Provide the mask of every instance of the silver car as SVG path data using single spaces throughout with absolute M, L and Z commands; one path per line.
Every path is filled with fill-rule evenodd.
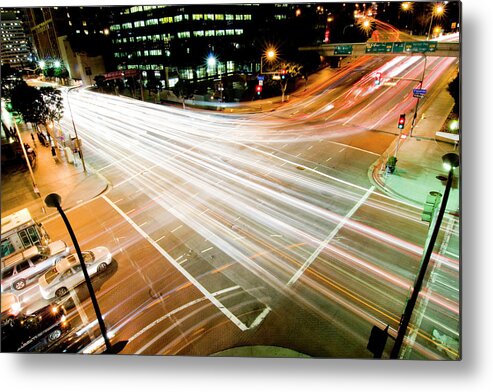
M 50 299 L 54 297 L 63 297 L 73 288 L 84 282 L 85 279 L 83 273 L 77 254 L 72 254 L 62 260 L 38 279 L 41 295 L 46 299 Z M 104 271 L 112 261 L 112 256 L 109 250 L 105 247 L 98 247 L 88 251 L 82 252 L 89 276 Z
M 38 276 L 44 272 L 49 268 L 54 266 L 60 259 L 69 254 L 69 248 L 64 241 L 59 240 L 51 243 L 46 246 L 34 246 L 1 260 L 1 288 L 2 292 L 12 289 L 19 291 L 25 288 L 31 281 L 37 281 Z

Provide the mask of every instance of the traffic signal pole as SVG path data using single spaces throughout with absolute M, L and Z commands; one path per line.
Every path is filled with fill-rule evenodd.
M 438 213 L 435 220 L 431 223 L 430 227 L 433 227 L 425 245 L 425 250 L 421 260 L 420 269 L 415 281 L 412 293 L 406 304 L 405 310 L 401 318 L 395 342 L 392 350 L 390 354 L 390 359 L 397 359 L 399 355 L 412 315 L 415 306 L 422 286 L 431 257 L 445 211 L 453 179 L 453 169 L 450 169 L 449 172 L 442 202 Z
M 410 135 L 408 136 L 412 137 L 413 131 L 415 126 L 420 100 L 422 98 L 417 97 L 416 99 L 417 99 L 414 113 L 412 121 L 410 131 Z M 422 74 L 419 86 L 419 89 L 422 89 L 425 74 L 427 62 L 427 57 L 425 53 L 424 55 L 424 65 Z

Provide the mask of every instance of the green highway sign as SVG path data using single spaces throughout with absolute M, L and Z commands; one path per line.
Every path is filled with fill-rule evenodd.
M 367 43 L 366 46 L 365 52 L 368 53 L 388 53 L 392 52 L 393 48 L 393 43 L 391 42 L 377 42 L 373 43 Z
M 352 45 L 336 45 L 335 49 L 334 50 L 334 55 L 351 54 L 352 54 L 353 50 L 353 49 Z
M 405 44 L 404 42 L 394 42 L 392 52 L 395 53 L 402 53 L 404 52 Z
M 436 50 L 437 46 L 437 42 L 435 41 L 416 41 L 414 42 L 406 42 L 405 45 L 405 51 L 408 52 L 416 53 L 433 52 Z

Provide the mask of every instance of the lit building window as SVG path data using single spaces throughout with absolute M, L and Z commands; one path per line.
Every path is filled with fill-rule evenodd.
M 89 31 L 88 30 L 84 30 L 84 32 L 87 36 L 89 33 Z
M 193 33 L 195 37 L 200 37 L 204 36 L 204 31 L 202 30 L 198 31 L 194 31 Z
M 143 11 L 143 7 L 141 6 L 135 6 L 131 8 L 130 9 L 130 13 L 134 13 Z
M 224 36 L 225 34 L 225 30 L 216 30 L 216 36 Z
M 235 20 L 243 20 L 243 15 L 235 15 Z
M 192 16 L 192 20 L 203 20 L 203 14 L 193 14 Z
M 243 33 L 243 29 L 235 29 L 235 34 L 238 35 L 242 35 Z
M 122 29 L 130 29 L 134 26 L 131 25 L 133 24 L 129 22 L 130 23 L 126 23 L 122 24 Z
M 164 24 L 169 23 L 173 23 L 173 18 L 171 17 L 164 17 L 159 19 L 160 23 Z
M 145 26 L 145 22 L 143 21 L 137 21 L 135 22 L 134 23 L 134 27 L 143 27 Z
M 228 29 L 226 30 L 225 31 L 226 35 L 234 35 L 234 29 Z
M 181 22 L 183 19 L 183 15 L 178 15 L 174 16 L 173 20 L 175 21 L 173 22 Z
M 225 17 L 226 20 L 234 20 L 234 15 L 230 14 L 226 14 Z
M 252 19 L 251 15 L 243 15 L 243 19 L 246 20 L 251 20 Z
M 286 15 L 277 14 L 273 16 L 275 17 L 274 18 L 277 20 L 284 20 L 286 19 Z
M 157 25 L 158 23 L 158 19 L 150 19 L 145 22 L 145 23 L 147 26 L 152 25 Z
M 205 36 L 213 36 L 215 35 L 215 31 L 213 30 L 206 30 L 205 32 Z
M 215 14 L 215 20 L 224 20 L 224 15 L 222 14 Z
M 190 32 L 188 31 L 184 32 L 178 32 L 177 34 L 178 38 L 190 38 Z
M 114 25 L 110 26 L 110 30 L 113 31 L 120 30 L 120 28 L 121 28 L 119 24 Z
M 83 26 L 87 26 L 87 22 L 86 21 L 82 21 L 82 24 Z
M 204 17 L 205 20 L 214 20 L 214 15 L 212 14 L 205 14 Z

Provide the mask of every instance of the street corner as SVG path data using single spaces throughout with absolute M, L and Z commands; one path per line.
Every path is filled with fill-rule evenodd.
M 67 209 L 73 208 L 84 203 L 96 198 L 106 192 L 110 188 L 110 184 L 105 178 L 98 174 L 90 174 L 75 186 L 67 195 L 64 201 L 64 208 Z

